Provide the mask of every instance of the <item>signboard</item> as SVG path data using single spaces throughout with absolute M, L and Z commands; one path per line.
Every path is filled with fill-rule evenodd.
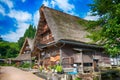
M 78 73 L 77 68 L 63 68 L 64 72 L 68 73 L 66 74 L 74 75 Z
M 64 72 L 73 72 L 74 70 L 74 68 L 63 68 Z

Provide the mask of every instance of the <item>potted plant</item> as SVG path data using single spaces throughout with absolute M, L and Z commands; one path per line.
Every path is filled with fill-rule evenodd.
M 40 66 L 39 67 L 40 72 L 42 72 L 43 68 L 44 67 Z
M 56 70 L 58 74 L 62 74 L 63 72 L 62 66 L 61 65 L 57 65 L 56 68 Z

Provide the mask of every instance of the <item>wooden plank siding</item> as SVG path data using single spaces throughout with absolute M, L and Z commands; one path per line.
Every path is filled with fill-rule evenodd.
M 83 54 L 82 58 L 83 56 L 83 63 L 93 63 L 93 56 L 94 52 L 92 51 L 84 51 L 82 52 Z
M 52 34 L 50 30 L 51 29 L 49 29 L 47 24 L 44 24 L 44 25 L 41 30 L 40 34 L 41 40 L 40 38 L 40 43 L 45 44 L 49 43 L 50 42 L 54 41 L 53 35 Z

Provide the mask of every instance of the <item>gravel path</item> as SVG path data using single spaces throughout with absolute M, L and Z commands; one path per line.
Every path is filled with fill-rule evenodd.
M 21 70 L 14 67 L 1 67 L 0 70 L 0 80 L 45 80 L 43 79 L 38 77 L 30 72 L 26 72 Z

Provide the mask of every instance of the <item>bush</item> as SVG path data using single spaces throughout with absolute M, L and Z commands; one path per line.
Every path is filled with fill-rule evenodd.
M 83 80 L 80 78 L 76 77 L 75 80 Z
M 24 63 L 19 67 L 25 68 L 29 68 L 30 67 L 30 63 Z
M 92 79 L 95 80 L 99 80 L 99 76 L 96 76 Z
M 15 63 L 7 64 L 9 63 L 0 63 L 0 66 L 16 66 Z
M 101 73 L 101 76 L 102 80 L 113 80 L 120 79 L 120 70 L 116 69 L 111 69 L 105 72 Z
M 52 69 L 56 69 L 57 65 L 53 65 L 55 66 L 49 66 L 51 70 Z

